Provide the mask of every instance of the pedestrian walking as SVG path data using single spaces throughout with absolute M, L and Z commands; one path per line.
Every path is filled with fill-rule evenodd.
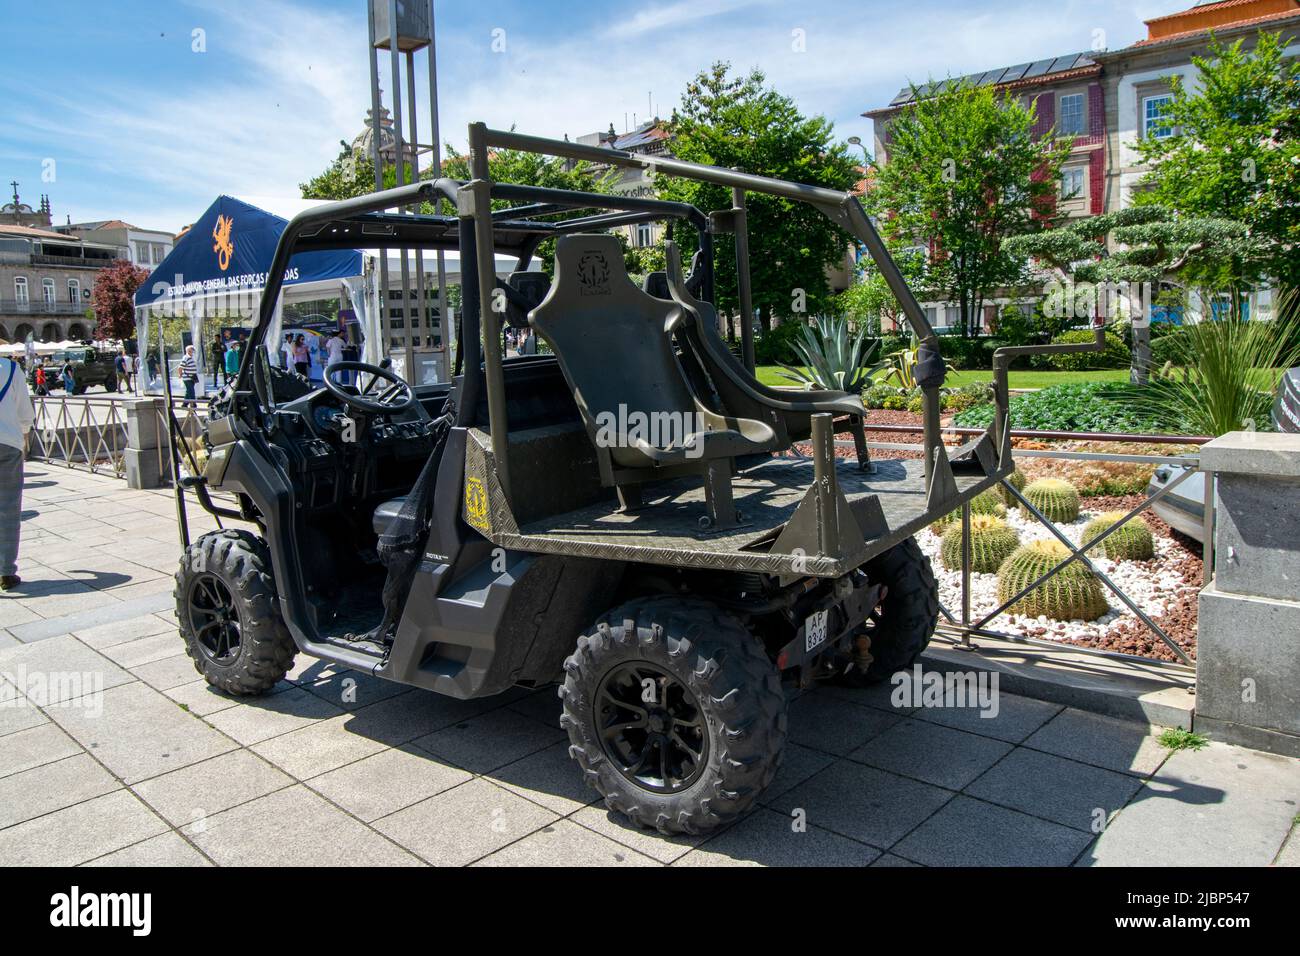
M 193 408 L 196 404 L 196 395 L 195 391 L 199 378 L 197 362 L 195 355 L 195 349 L 193 345 L 186 345 L 185 350 L 185 355 L 180 362 L 178 371 L 181 380 L 185 387 L 186 406 Z
M 23 468 L 27 439 L 35 418 L 25 379 L 16 361 L 5 358 L 0 360 L 0 591 L 8 591 L 22 584 L 17 572 L 23 482 Z
M 325 365 L 326 375 L 331 366 L 343 361 L 344 342 L 339 332 L 334 331 L 325 343 L 326 354 Z M 345 381 L 339 384 L 350 384 Z
M 38 364 L 34 371 L 33 378 L 34 388 L 37 395 L 43 396 L 48 394 L 48 390 L 46 370 L 43 362 Z
M 66 395 L 70 396 L 75 393 L 75 381 L 73 373 L 72 363 L 69 361 L 62 366 L 61 375 L 64 390 Z
M 287 333 L 281 346 L 280 350 L 282 357 L 282 367 L 287 371 L 292 371 L 294 367 L 293 353 L 294 347 L 294 337 L 292 333 Z
M 119 382 L 123 383 L 127 392 L 133 391 L 132 378 L 132 366 L 131 357 L 126 354 L 124 348 L 117 356 L 115 360 L 115 366 Z
M 305 378 L 309 378 L 311 361 L 310 352 L 303 334 L 298 334 L 293 341 L 292 350 L 292 356 L 294 367 L 299 375 Z

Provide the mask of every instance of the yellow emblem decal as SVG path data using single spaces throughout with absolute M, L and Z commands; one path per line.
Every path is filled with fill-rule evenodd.
M 233 225 L 233 218 L 219 215 L 211 236 L 214 240 L 213 250 L 218 256 L 219 267 L 224 273 L 229 267 L 233 251 L 232 231 Z
M 465 505 L 467 522 L 474 527 L 485 532 L 491 529 L 488 520 L 488 502 L 486 492 L 482 481 L 474 477 L 467 477 L 465 487 Z

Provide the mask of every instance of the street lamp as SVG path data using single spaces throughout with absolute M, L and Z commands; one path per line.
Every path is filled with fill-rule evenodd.
M 871 166 L 871 157 L 866 147 L 859 136 L 855 135 L 847 138 L 847 143 L 859 147 L 863 151 L 865 166 Z

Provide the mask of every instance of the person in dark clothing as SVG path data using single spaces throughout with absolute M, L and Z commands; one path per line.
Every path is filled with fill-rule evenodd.
M 212 386 L 214 390 L 218 387 L 218 371 L 224 371 L 224 360 L 226 348 L 223 339 L 218 335 L 214 340 L 211 347 L 212 365 Z

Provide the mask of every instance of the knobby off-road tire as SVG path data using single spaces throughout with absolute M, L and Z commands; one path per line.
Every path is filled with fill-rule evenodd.
M 736 819 L 770 783 L 781 762 L 786 734 L 786 704 L 778 672 L 760 644 L 735 617 L 704 601 L 655 597 L 635 600 L 612 610 L 578 639 L 576 651 L 565 661 L 565 679 L 558 692 L 563 702 L 561 723 L 571 737 L 570 755 L 579 763 L 588 785 L 603 795 L 607 806 L 641 826 L 665 833 L 699 833 Z M 694 701 L 701 735 L 706 749 L 695 770 L 669 791 L 651 789 L 628 776 L 616 748 L 627 740 L 606 743 L 601 729 L 630 716 L 607 707 L 611 685 L 628 672 L 666 675 L 666 687 L 678 681 L 675 697 L 665 693 L 666 701 Z M 652 708 L 644 719 L 648 724 L 657 718 Z
M 203 535 L 186 549 L 177 574 L 174 594 L 181 635 L 196 668 L 211 685 L 233 695 L 255 695 L 267 692 L 282 679 L 294 661 L 296 647 L 280 614 L 268 547 L 263 540 L 244 530 L 222 530 Z M 225 602 L 229 610 L 220 613 L 217 606 Z
M 908 669 L 928 645 L 937 625 L 939 613 L 938 589 L 930 561 L 912 537 L 867 562 L 864 569 L 871 581 L 884 584 L 889 590 L 880 606 L 879 619 L 870 633 L 873 660 L 865 676 L 868 682 L 880 682 L 899 670 Z

